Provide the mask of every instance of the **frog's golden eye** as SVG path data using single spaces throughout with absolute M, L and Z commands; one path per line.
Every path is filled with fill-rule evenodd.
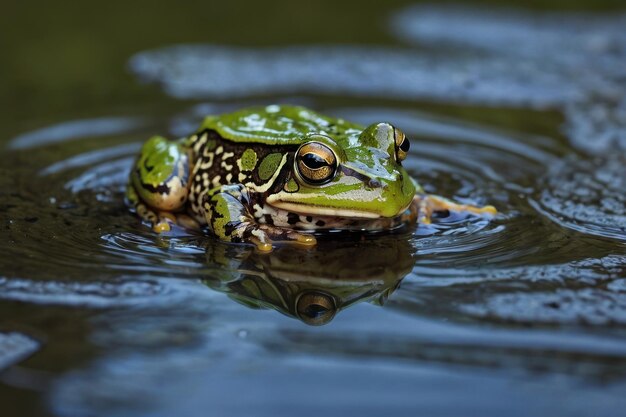
M 410 143 L 408 139 L 402 131 L 398 128 L 394 128 L 394 136 L 395 144 L 396 160 L 400 162 L 404 160 L 408 154 L 410 147 Z
M 318 291 L 307 291 L 298 296 L 295 303 L 295 310 L 297 317 L 305 323 L 311 325 L 324 325 L 331 321 L 337 312 L 337 308 L 335 300 L 332 296 Z
M 337 158 L 334 152 L 325 144 L 318 142 L 309 142 L 300 146 L 296 153 L 295 164 L 297 172 L 302 179 L 308 183 L 316 185 L 321 185 L 333 179 L 337 170 Z

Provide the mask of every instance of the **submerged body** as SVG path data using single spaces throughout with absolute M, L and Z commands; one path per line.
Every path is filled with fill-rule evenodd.
M 400 130 L 387 123 L 378 123 L 365 127 L 342 120 L 324 116 L 302 107 L 273 105 L 262 108 L 245 109 L 230 114 L 207 117 L 195 135 L 175 142 L 158 136 L 151 138 L 144 146 L 131 172 L 127 198 L 138 214 L 158 231 L 168 231 L 171 223 L 194 228 L 206 226 L 221 240 L 254 244 L 262 251 L 271 250 L 273 242 L 289 241 L 304 245 L 315 245 L 315 238 L 307 232 L 326 229 L 386 230 L 417 221 L 428 223 L 433 211 L 447 210 L 494 214 L 493 206 L 479 207 L 457 204 L 437 196 L 427 195 L 401 165 L 409 150 L 409 141 Z

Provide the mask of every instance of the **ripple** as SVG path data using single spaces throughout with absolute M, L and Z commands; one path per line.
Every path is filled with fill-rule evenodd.
M 106 411 L 108 415 L 127 415 L 138 409 L 145 410 L 145 415 L 180 413 L 180 396 L 185 394 L 185 415 L 201 415 L 209 406 L 216 410 L 228 410 L 227 415 L 238 415 L 239 403 L 223 393 L 244 388 L 256 393 L 252 400 L 263 415 L 275 415 L 275 395 L 282 392 L 277 401 L 282 404 L 297 395 L 297 404 L 315 407 L 320 398 L 343 397 L 347 408 L 362 400 L 364 392 L 382 392 L 402 402 L 420 385 L 422 393 L 436 381 L 442 386 L 460 393 L 467 392 L 467 385 L 477 385 L 486 395 L 510 383 L 509 370 L 514 369 L 523 386 L 528 381 L 539 382 L 527 399 L 534 398 L 548 386 L 563 389 L 568 392 L 577 387 L 579 394 L 590 400 L 595 398 L 601 404 L 613 404 L 610 400 L 623 385 L 621 380 L 611 382 L 602 376 L 623 371 L 625 346 L 619 338 L 589 334 L 582 336 L 571 333 L 532 329 L 495 329 L 491 326 L 473 327 L 444 320 L 433 320 L 364 308 L 354 312 L 353 319 L 310 332 L 275 315 L 268 317 L 257 311 L 241 309 L 213 310 L 214 316 L 204 315 L 201 304 L 186 304 L 166 315 L 164 311 L 150 312 L 141 316 L 128 312 L 108 313 L 98 320 L 107 324 L 98 328 L 95 339 L 104 356 L 88 366 L 68 373 L 56 380 L 49 399 L 59 415 L 90 414 L 93 410 Z M 373 394 L 364 406 L 370 411 L 381 405 L 380 398 Z M 567 377 L 572 386 L 550 383 L 554 374 Z M 157 388 L 162 378 L 169 378 L 173 383 L 166 392 Z M 293 388 L 293 373 L 306 384 L 307 389 Z M 269 391 L 259 387 L 265 387 L 268 379 L 274 382 Z M 587 382 L 603 380 L 601 388 Z M 176 335 L 168 338 L 163 333 L 164 328 Z M 242 327 L 246 329 L 246 338 L 240 337 Z M 382 389 L 390 383 L 395 390 Z M 371 378 L 373 368 L 378 378 Z M 190 338 L 193 334 L 205 337 Z
M 75 139 L 86 139 L 123 133 L 138 129 L 145 125 L 145 121 L 139 118 L 123 117 L 104 117 L 99 118 L 71 121 L 60 123 L 19 135 L 12 139 L 9 143 L 9 149 L 24 149 L 43 146 Z
M 511 267 L 488 268 L 483 266 L 471 268 L 442 269 L 418 262 L 399 290 L 395 294 L 391 308 L 436 318 L 456 318 L 465 321 L 472 321 L 508 327 L 512 324 L 532 325 L 535 330 L 542 327 L 569 326 L 594 327 L 598 332 L 614 333 L 608 329 L 616 326 L 624 326 L 626 318 L 626 306 L 623 295 L 624 289 L 623 277 L 626 273 L 626 255 L 609 255 L 601 258 L 586 258 L 565 263 L 540 264 Z
M 8 279 L 0 277 L 0 299 L 19 301 L 38 304 L 72 306 L 95 308 L 156 306 L 166 304 L 176 304 L 196 293 L 198 288 L 202 288 L 198 283 L 182 280 L 155 279 L 147 277 L 143 279 L 118 277 L 115 281 L 70 282 L 50 281 L 38 281 L 14 278 Z
M 16 332 L 6 333 L 0 332 L 0 372 L 13 364 L 17 363 L 31 355 L 40 348 L 40 344 L 36 341 L 27 336 Z
M 553 323 L 562 324 L 581 323 L 591 325 L 626 325 L 626 299 L 623 294 L 599 289 L 586 288 L 579 290 L 560 289 L 554 292 L 546 292 L 516 293 L 496 295 L 479 304 L 462 306 L 461 311 L 466 314 L 483 318 L 494 318 L 505 321 L 523 323 Z
M 172 233 L 159 235 L 144 226 L 128 212 L 122 201 L 130 166 L 140 144 L 134 141 L 122 144 L 114 136 L 85 151 L 52 161 L 39 170 L 40 177 L 52 183 L 49 199 L 33 203 L 33 211 L 39 211 L 40 215 L 34 223 L 15 222 L 9 229 L 19 244 L 9 249 L 18 257 L 28 252 L 31 262 L 20 275 L 28 277 L 29 272 L 48 279 L 46 265 L 53 264 L 66 270 L 70 278 L 81 267 L 87 279 L 97 279 L 122 273 L 145 273 L 166 276 L 190 277 L 213 273 L 202 256 L 211 238 L 177 229 Z M 525 191 L 513 182 L 541 169 L 559 153 L 560 145 L 552 139 L 492 129 L 482 125 L 463 123 L 452 118 L 437 117 L 421 112 L 411 112 L 393 108 L 376 107 L 359 109 L 347 108 L 330 109 L 330 113 L 363 122 L 376 119 L 391 120 L 400 125 L 419 143 L 412 151 L 406 166 L 429 190 L 467 203 L 480 204 L 495 203 L 503 213 L 500 222 L 517 217 L 514 194 Z M 475 216 L 453 214 L 439 219 L 434 226 L 418 228 L 414 246 L 427 256 L 439 253 L 444 258 L 464 258 L 470 249 L 475 251 L 505 239 L 507 227 Z M 514 161 L 515 171 L 501 161 Z M 25 234 L 39 236 L 39 239 L 25 239 Z M 541 148 L 531 146 L 526 143 L 542 143 Z M 20 205 L 23 213 L 25 204 L 16 201 L 15 206 Z M 59 232 L 59 223 L 65 225 L 63 232 Z M 173 120 L 179 120 L 180 116 L 174 115 Z
M 100 149 L 76 155 L 60 161 L 53 163 L 40 171 L 40 175 L 46 176 L 47 175 L 57 174 L 74 168 L 89 167 L 103 161 L 108 164 L 116 157 L 132 155 L 139 151 L 141 147 L 141 143 L 132 143 L 108 148 Z
M 626 172 L 626 157 L 620 153 L 616 153 L 611 156 L 584 161 L 576 160 L 566 160 L 554 165 L 544 178 L 538 192 L 536 203 L 538 210 L 560 225 L 587 234 L 626 241 Z
M 122 201 L 131 164 L 140 146 L 139 142 L 124 140 L 129 131 L 120 131 L 115 121 L 110 130 L 96 123 L 96 131 L 106 136 L 93 139 L 79 137 L 73 129 L 66 131 L 66 140 L 82 139 L 84 145 L 61 147 L 59 152 L 28 150 L 28 160 L 44 161 L 33 181 L 18 184 L 15 176 L 4 176 L 4 181 L 15 181 L 2 189 L 13 190 L 4 196 L 7 237 L 9 242 L 0 259 L 17 276 L 41 278 L 45 280 L 56 280 L 61 274 L 65 280 L 87 281 L 118 277 L 119 273 L 152 274 L 170 277 L 177 270 L 168 265 L 168 259 L 180 256 L 178 263 L 192 267 L 199 265 L 188 252 L 175 253 L 182 236 L 158 237 L 131 215 Z M 19 161 L 22 155 L 18 148 L 13 160 Z M 14 266 L 16 258 L 30 260 Z M 86 134 L 92 131 L 79 124 Z M 136 129 L 135 123 L 125 128 Z M 56 126 L 51 130 L 60 135 Z

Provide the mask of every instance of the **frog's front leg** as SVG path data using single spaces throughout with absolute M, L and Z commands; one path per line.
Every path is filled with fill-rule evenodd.
M 493 216 L 497 214 L 497 211 L 494 206 L 489 205 L 481 207 L 465 204 L 459 204 L 440 196 L 427 194 L 423 193 L 419 193 L 414 197 L 412 206 L 417 208 L 418 216 L 418 222 L 424 224 L 431 224 L 432 214 L 435 212 L 447 211 L 473 213 L 471 214 Z
M 252 214 L 251 209 L 252 204 L 248 193 L 244 186 L 240 184 L 224 185 L 210 191 L 204 198 L 203 206 L 208 224 L 216 236 L 223 241 L 252 243 L 261 251 L 271 251 L 273 242 L 293 243 L 305 246 L 312 246 L 316 244 L 315 237 L 292 230 L 258 223 Z
M 151 223 L 155 231 L 161 232 L 170 230 L 170 224 L 175 223 L 187 227 L 199 227 L 197 223 L 187 215 L 178 212 L 184 207 L 187 199 L 189 184 L 191 159 L 189 151 L 182 142 L 171 141 L 156 135 L 146 142 L 142 148 L 141 152 L 132 169 L 126 195 L 127 202 L 141 218 Z

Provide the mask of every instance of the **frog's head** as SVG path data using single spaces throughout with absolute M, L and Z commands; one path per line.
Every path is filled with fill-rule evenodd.
M 361 219 L 371 219 L 383 217 L 394 217 L 404 212 L 410 204 L 416 191 L 415 183 L 401 164 L 409 149 L 409 141 L 400 130 L 387 123 L 376 123 L 362 130 L 348 129 L 333 137 L 316 133 L 307 135 L 295 154 L 293 161 L 292 174 L 281 191 L 268 197 L 267 202 L 273 206 L 302 214 L 324 215 Z

